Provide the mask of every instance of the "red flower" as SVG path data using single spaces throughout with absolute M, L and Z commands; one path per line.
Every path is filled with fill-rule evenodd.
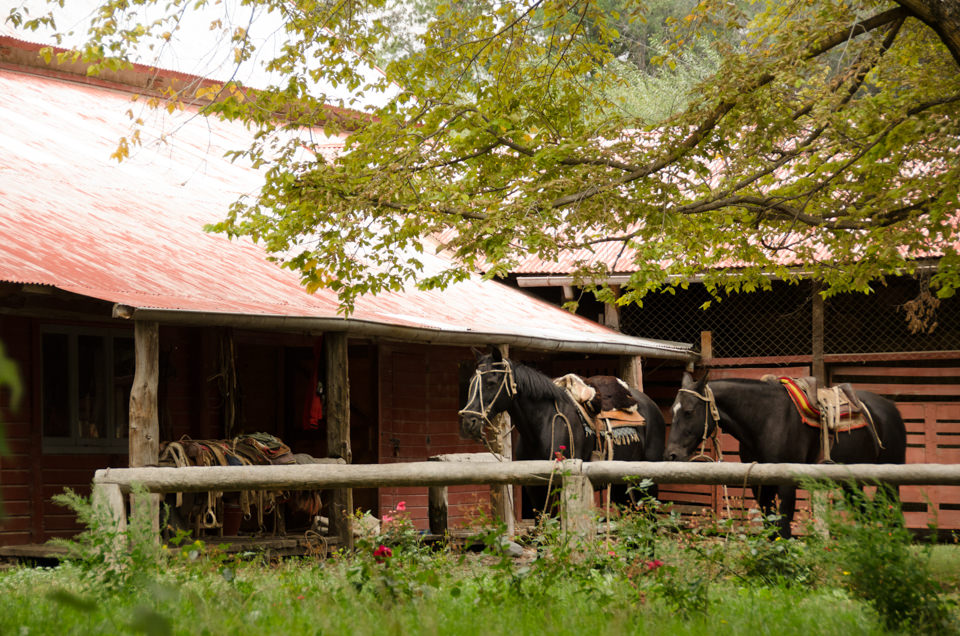
M 392 552 L 391 548 L 381 544 L 373 551 L 373 555 L 379 563 L 386 559 L 392 557 Z
M 405 501 L 401 501 L 397 503 L 396 507 L 396 511 L 401 512 L 407 511 L 406 510 L 406 506 Z
M 646 563 L 649 572 L 657 569 L 663 566 L 665 563 L 658 559 L 653 560 Z

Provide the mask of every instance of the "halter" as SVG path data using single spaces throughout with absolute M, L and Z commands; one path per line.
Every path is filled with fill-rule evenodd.
M 478 367 L 470 381 L 467 404 L 471 404 L 475 398 L 480 406 L 480 411 L 476 411 L 465 408 L 457 412 L 461 416 L 466 414 L 479 416 L 486 426 L 492 426 L 489 416 L 491 410 L 502 392 L 509 397 L 513 397 L 518 393 L 512 367 L 509 361 L 504 360 L 500 362 L 492 362 L 490 369 L 482 371 Z M 484 396 L 481 388 L 483 376 L 491 373 L 502 374 L 501 381 L 495 394 L 488 403 L 484 405 Z
M 678 392 L 691 394 L 706 403 L 704 422 L 704 426 L 701 441 L 701 454 L 703 454 L 703 445 L 709 437 L 709 425 L 711 416 L 715 423 L 714 438 L 716 447 L 716 434 L 719 427 L 720 416 L 714 395 L 709 385 L 705 383 L 703 395 L 693 390 L 681 388 Z
M 705 383 L 703 395 L 691 389 L 680 388 L 679 392 L 691 394 L 706 403 L 703 431 L 698 454 L 690 460 L 696 461 L 702 458 L 708 461 L 721 462 L 723 458 L 719 435 L 719 423 L 720 419 L 719 412 L 713 392 L 709 385 Z M 715 460 L 706 455 L 705 444 L 708 438 L 712 438 L 713 446 L 717 453 L 717 457 Z M 728 517 L 731 516 L 727 487 L 725 484 L 721 486 L 723 490 L 723 499 L 726 503 Z M 748 475 L 757 462 L 753 462 L 747 469 L 743 487 L 745 490 Z M 709 435 L 709 423 L 712 416 L 715 423 L 713 435 Z

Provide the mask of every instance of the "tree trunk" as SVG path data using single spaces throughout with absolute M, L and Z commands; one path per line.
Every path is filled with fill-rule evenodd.
M 933 30 L 950 52 L 960 67 L 960 4 L 954 0 L 895 0 L 898 4 L 906 9 L 915 17 L 923 22 Z

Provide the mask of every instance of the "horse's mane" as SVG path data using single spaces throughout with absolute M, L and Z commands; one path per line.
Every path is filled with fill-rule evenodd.
M 534 398 L 549 398 L 557 400 L 563 400 L 568 399 L 567 393 L 555 384 L 548 376 L 537 370 L 517 362 L 511 361 L 517 386 L 518 393 Z

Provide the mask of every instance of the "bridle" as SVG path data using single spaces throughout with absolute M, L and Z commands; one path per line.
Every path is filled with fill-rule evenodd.
M 714 440 L 714 446 L 719 449 L 717 442 L 717 433 L 719 429 L 719 423 L 720 419 L 719 412 L 713 392 L 708 384 L 704 384 L 704 390 L 703 394 L 691 389 L 680 388 L 678 392 L 691 394 L 702 401 L 706 403 L 703 431 L 700 444 L 700 455 L 705 455 L 703 450 L 706 440 L 712 437 Z M 711 417 L 715 425 L 713 433 L 711 436 L 709 429 Z
M 489 369 L 482 370 L 478 367 L 470 381 L 467 404 L 472 404 L 476 398 L 480 411 L 465 408 L 458 411 L 458 416 L 469 415 L 474 415 L 479 417 L 487 427 L 494 426 L 489 417 L 491 409 L 502 393 L 511 398 L 517 394 L 517 388 L 512 366 L 509 361 L 505 360 L 499 362 L 492 362 Z M 492 399 L 485 405 L 482 387 L 483 377 L 489 374 L 502 374 L 497 390 Z
M 691 461 L 701 460 L 723 462 L 722 450 L 720 445 L 719 430 L 720 415 L 714 394 L 708 383 L 704 383 L 704 390 L 703 394 L 691 389 L 680 388 L 678 392 L 691 394 L 706 404 L 704 419 L 704 426 L 698 454 L 691 458 Z M 716 460 L 706 454 L 705 445 L 708 438 L 712 439 L 714 448 L 717 454 Z M 730 511 L 729 498 L 726 485 L 722 485 L 723 493 L 723 499 L 726 503 L 728 517 L 731 515 Z M 746 489 L 748 475 L 757 462 L 753 461 L 748 468 L 744 480 L 743 488 Z M 712 434 L 708 431 L 711 418 L 713 419 L 715 426 Z

